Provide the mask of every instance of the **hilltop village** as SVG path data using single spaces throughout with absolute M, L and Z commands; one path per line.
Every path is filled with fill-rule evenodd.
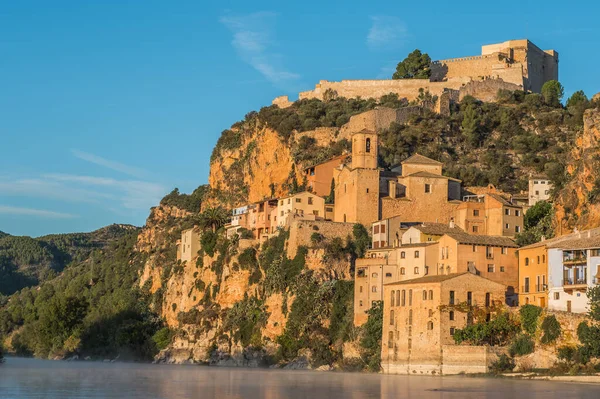
M 380 167 L 379 132 L 393 122 L 406 122 L 406 114 L 381 108 L 354 116 L 342 132 L 351 144 L 351 151 L 308 167 L 303 171 L 307 190 L 243 205 L 232 210 L 230 223 L 225 226 L 227 237 L 240 237 L 250 242 L 262 243 L 286 230 L 291 234 L 287 250 L 294 257 L 299 247 L 327 238 L 349 236 L 356 224 L 364 225 L 372 241 L 365 255 L 354 262 L 354 325 L 359 326 L 367 322 L 369 310 L 379 302 L 383 301 L 383 327 L 380 364 L 386 373 L 453 374 L 463 372 L 487 372 L 492 357 L 491 347 L 457 345 L 453 337 L 456 331 L 472 323 L 462 306 L 479 308 L 489 318 L 501 307 L 516 308 L 530 303 L 546 310 L 583 314 L 589 310 L 586 290 L 596 285 L 600 275 L 600 229 L 577 232 L 519 248 L 514 237 L 524 231 L 524 213 L 541 201 L 550 201 L 553 184 L 546 175 L 530 175 L 528 190 L 515 194 L 506 193 L 491 185 L 483 187 L 464 187 L 461 180 L 444 175 L 445 164 L 416 152 L 387 171 Z M 313 91 L 300 93 L 300 98 L 351 97 L 378 97 L 391 93 L 413 100 L 425 89 L 439 98 L 432 108 L 437 113 L 447 113 L 452 103 L 469 96 L 490 102 L 500 90 L 521 90 L 538 93 L 546 82 L 558 79 L 558 55 L 554 50 L 542 51 L 526 39 L 482 46 L 482 55 L 434 62 L 429 81 L 407 80 L 320 82 Z M 178 260 L 190 263 L 200 249 L 200 232 L 193 228 L 183 232 L 178 244 Z M 282 108 L 292 105 L 287 97 L 279 97 L 272 103 Z

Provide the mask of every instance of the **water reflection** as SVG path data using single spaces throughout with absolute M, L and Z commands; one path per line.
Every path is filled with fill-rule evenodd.
M 0 398 L 17 398 L 21 399 L 38 398 L 130 398 L 159 399 L 208 398 L 230 399 L 349 398 L 354 399 L 377 398 L 432 398 L 436 399 L 465 398 L 513 398 L 525 396 L 529 399 L 572 398 L 600 398 L 600 386 L 539 381 L 521 381 L 460 377 L 444 377 L 398 376 L 270 370 L 228 369 L 188 366 L 117 364 L 82 362 L 58 362 L 10 358 L 0 369 Z

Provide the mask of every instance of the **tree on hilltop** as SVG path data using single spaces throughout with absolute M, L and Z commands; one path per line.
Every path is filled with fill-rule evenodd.
M 427 53 L 422 53 L 418 48 L 412 52 L 402 61 L 397 65 L 396 72 L 393 74 L 392 79 L 429 79 L 431 75 L 431 59 Z
M 561 101 L 564 95 L 564 89 L 561 83 L 555 80 L 550 80 L 542 85 L 541 93 L 543 97 L 546 104 L 555 107 L 560 107 L 561 105 L 560 101 Z

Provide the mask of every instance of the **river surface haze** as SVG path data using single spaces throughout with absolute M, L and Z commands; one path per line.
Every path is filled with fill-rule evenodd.
M 6 363 L 0 366 L 0 398 L 28 399 L 33 398 L 57 399 L 76 398 L 181 399 L 185 398 L 254 399 L 262 398 L 275 399 L 314 398 L 434 398 L 438 399 L 461 398 L 520 398 L 535 399 L 600 398 L 600 385 L 563 383 L 544 381 L 531 381 L 489 378 L 453 377 L 397 376 L 370 374 L 219 368 L 195 366 L 46 361 L 31 359 L 8 358 Z

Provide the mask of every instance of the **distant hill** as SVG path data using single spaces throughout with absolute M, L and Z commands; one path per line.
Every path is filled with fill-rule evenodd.
M 36 238 L 25 236 L 13 236 L 0 231 L 0 295 L 9 295 L 23 288 L 36 285 L 55 276 L 72 262 L 78 262 L 87 259 L 93 250 L 102 248 L 133 230 L 138 230 L 135 226 L 114 224 L 88 233 L 74 233 L 49 235 Z

